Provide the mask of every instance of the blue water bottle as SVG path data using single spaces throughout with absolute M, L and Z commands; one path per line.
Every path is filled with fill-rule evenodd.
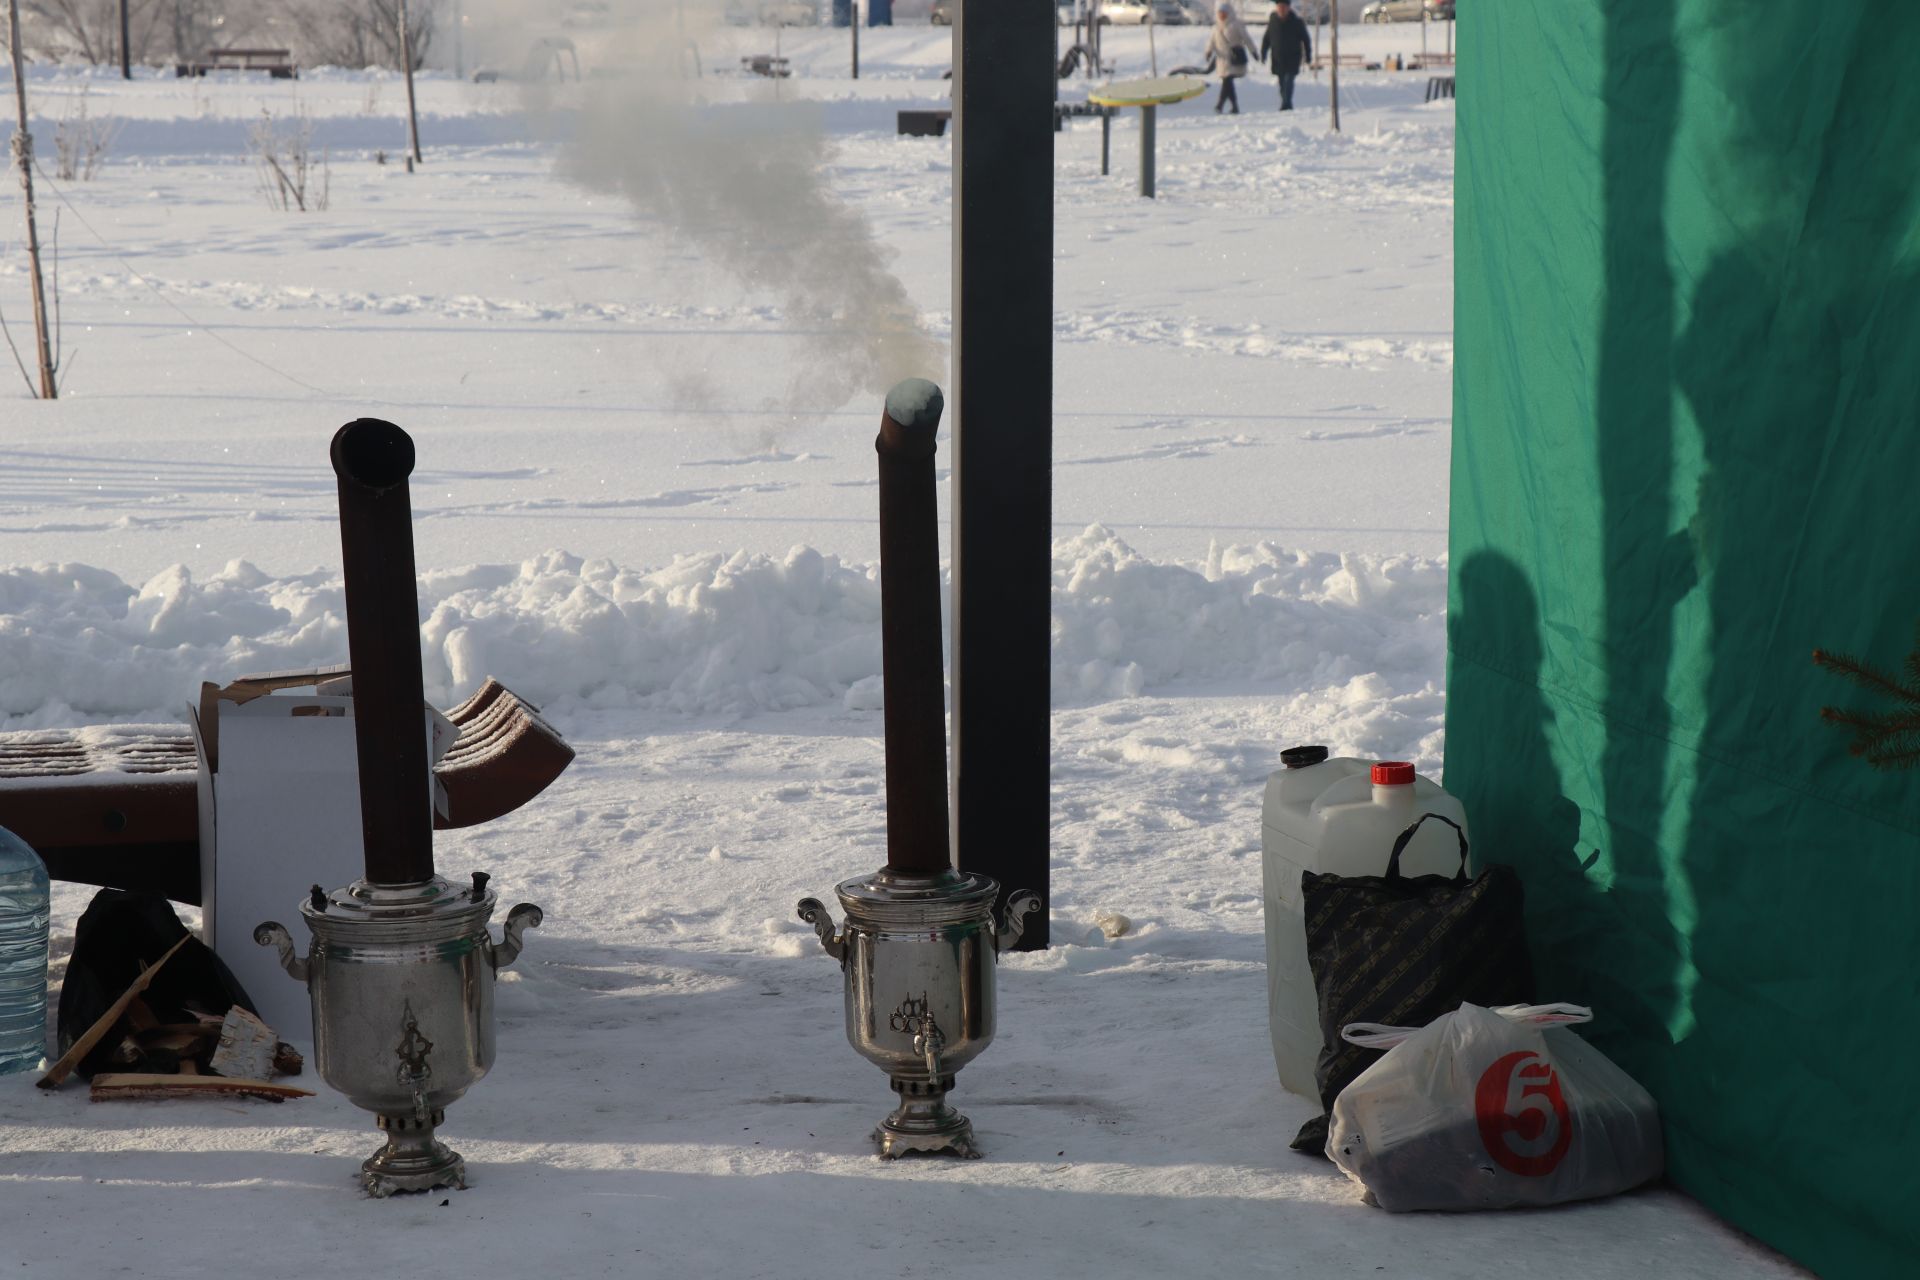
M 49 910 L 49 877 L 44 864 L 34 851 L 10 831 L 0 827 L 0 1075 L 35 1069 L 45 1054 Z

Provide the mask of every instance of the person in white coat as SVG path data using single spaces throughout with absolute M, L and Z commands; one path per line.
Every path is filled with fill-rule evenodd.
M 1220 3 L 1216 11 L 1216 20 L 1210 35 L 1208 54 L 1221 77 L 1220 93 L 1215 108 L 1217 114 L 1230 104 L 1232 113 L 1239 114 L 1236 81 L 1245 74 L 1260 52 L 1248 30 L 1229 3 Z

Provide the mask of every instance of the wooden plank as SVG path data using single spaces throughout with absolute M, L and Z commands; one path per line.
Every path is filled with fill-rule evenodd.
M 261 1098 L 277 1102 L 290 1098 L 314 1096 L 313 1091 L 256 1079 L 237 1079 L 214 1076 L 123 1073 L 102 1073 L 93 1080 L 90 1095 L 91 1101 L 133 1100 L 245 1096 Z
M 130 1003 L 144 991 L 158 972 L 186 942 L 191 935 L 184 935 L 164 955 L 145 970 L 134 982 L 37 1082 L 38 1088 L 49 1089 L 58 1088 L 78 1064 L 106 1035 L 122 1016 Z

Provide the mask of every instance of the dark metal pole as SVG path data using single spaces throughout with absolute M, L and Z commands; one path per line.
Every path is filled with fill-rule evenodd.
M 954 385 L 956 397 L 952 558 L 954 569 L 953 705 L 955 826 L 960 867 L 990 875 L 1001 885 L 1001 906 L 1010 892 L 1031 889 L 1048 900 L 1050 723 L 1053 160 L 1052 106 L 1055 70 L 1044 25 L 1056 21 L 1050 4 L 960 4 L 954 35 Z M 1022 950 L 1047 946 L 1047 920 L 1036 915 L 1020 940 Z
M 923 379 L 906 379 L 889 392 L 876 445 L 879 456 L 879 489 L 888 866 L 896 872 L 936 875 L 951 868 L 939 538 L 934 453 L 944 400 L 938 386 Z
M 416 462 L 413 442 L 403 430 L 389 422 L 367 418 L 345 424 L 332 439 L 331 458 L 338 482 L 344 584 L 367 880 L 375 884 L 396 885 L 425 881 L 433 876 L 432 818 L 415 566 L 407 480 Z
M 851 56 L 851 78 L 855 80 L 859 79 L 859 43 L 860 9 L 858 0 L 853 0 L 850 6 Z
M 119 0 L 120 50 L 123 79 L 131 80 L 130 59 L 130 43 L 129 0 Z
M 1340 131 L 1339 110 L 1339 41 L 1340 15 L 1336 1 L 1331 16 L 1330 78 L 1331 130 Z
M 1150 103 L 1141 107 L 1141 145 L 1139 191 L 1140 195 L 1147 198 L 1155 198 L 1155 159 L 1157 107 Z
M 1110 149 L 1112 108 L 1102 107 L 1101 112 L 1101 174 L 1106 177 L 1110 171 Z

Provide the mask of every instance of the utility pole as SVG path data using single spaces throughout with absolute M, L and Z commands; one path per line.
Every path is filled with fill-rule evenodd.
M 408 131 L 410 154 L 408 162 L 409 171 L 416 165 L 423 163 L 418 134 L 412 58 L 407 0 L 400 0 L 399 9 L 400 44 L 405 77 L 408 113 Z
M 130 53 L 129 0 L 119 0 L 120 50 L 123 79 L 131 80 Z
M 851 55 L 851 78 L 855 80 L 859 79 L 859 35 L 861 14 L 859 0 L 852 0 L 850 7 Z
M 30 265 L 30 283 L 34 314 L 40 382 L 40 399 L 57 399 L 54 361 L 49 337 L 48 320 L 37 235 L 32 177 L 32 139 L 29 133 L 18 0 L 9 0 L 9 41 L 17 107 L 17 127 L 12 140 L 13 158 L 18 167 L 23 191 L 27 248 Z
M 1334 132 L 1340 131 L 1338 82 L 1339 64 L 1339 40 L 1340 18 L 1337 0 L 1331 14 L 1330 83 L 1331 127 Z
M 464 24 L 463 8 L 461 0 L 454 0 L 453 26 L 454 30 L 454 54 L 456 79 L 461 80 L 465 79 L 463 54 Z

